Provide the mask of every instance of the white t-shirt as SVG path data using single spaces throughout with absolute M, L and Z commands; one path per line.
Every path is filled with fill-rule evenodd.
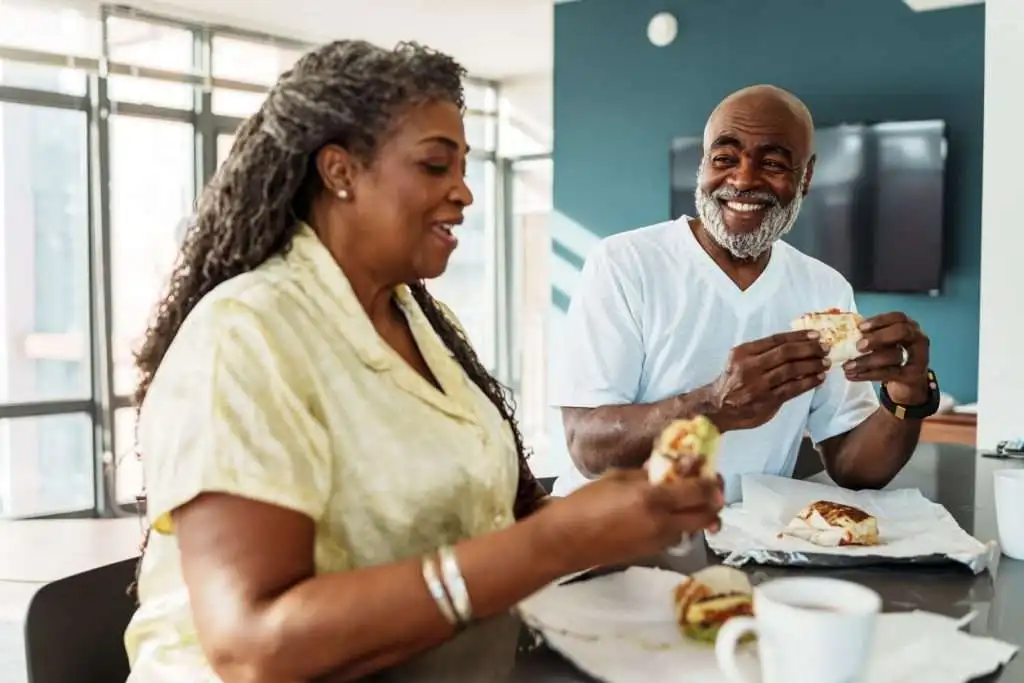
M 723 371 L 730 350 L 738 345 L 791 329 L 791 322 L 804 313 L 832 308 L 855 311 L 852 287 L 836 270 L 780 241 L 774 245 L 767 268 L 747 290 L 740 290 L 699 244 L 685 218 L 614 235 L 599 243 L 587 260 L 568 311 L 562 345 L 553 365 L 552 403 L 558 407 L 589 407 L 656 402 L 707 385 Z M 851 383 L 837 367 L 820 387 L 785 403 L 774 418 L 759 428 L 729 432 L 722 438 L 719 464 L 729 502 L 740 499 L 740 476 L 745 473 L 764 473 L 791 476 L 805 431 L 817 443 L 851 430 L 876 411 L 878 403 L 871 383 Z M 554 487 L 557 494 L 564 496 L 587 481 L 571 462 Z

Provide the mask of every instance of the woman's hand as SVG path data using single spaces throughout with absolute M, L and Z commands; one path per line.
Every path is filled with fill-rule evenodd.
M 571 572 L 593 566 L 620 563 L 657 554 L 678 543 L 683 535 L 707 529 L 717 529 L 720 524 L 718 514 L 723 504 L 720 478 L 710 479 L 687 473 L 661 485 L 651 485 L 646 470 L 612 470 L 596 481 L 585 486 L 566 498 L 554 501 L 535 514 L 538 526 L 543 523 L 542 536 L 548 546 L 545 551 L 559 554 Z

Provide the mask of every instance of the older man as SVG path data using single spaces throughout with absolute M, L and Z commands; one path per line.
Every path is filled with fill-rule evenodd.
M 640 467 L 649 455 L 654 437 L 671 419 L 706 414 L 724 431 L 720 463 L 729 501 L 739 498 L 739 475 L 752 472 L 791 475 L 805 433 L 816 443 L 830 477 L 843 487 L 862 488 L 884 487 L 904 466 L 918 442 L 921 420 L 937 408 L 938 386 L 929 369 L 929 340 L 916 323 L 901 313 L 889 313 L 865 320 L 862 357 L 831 370 L 825 349 L 811 332 L 789 332 L 792 321 L 805 313 L 834 308 L 855 311 L 852 287 L 837 271 L 779 240 L 793 226 L 814 174 L 813 123 L 807 108 L 792 94 L 771 86 L 754 86 L 729 95 L 714 111 L 706 124 L 696 200 L 699 218 L 686 217 L 616 235 L 603 240 L 588 259 L 568 314 L 564 352 L 552 367 L 555 378 L 554 403 L 560 407 L 574 470 L 561 477 L 555 491 L 564 494 L 610 467 Z M 883 383 L 877 398 L 872 382 Z

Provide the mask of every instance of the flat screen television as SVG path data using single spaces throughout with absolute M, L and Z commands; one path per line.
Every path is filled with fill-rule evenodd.
M 864 124 L 846 124 L 815 129 L 816 164 L 810 192 L 804 200 L 799 218 L 785 240 L 795 247 L 839 270 L 857 291 L 938 294 L 941 290 L 943 271 L 944 182 L 947 148 L 945 122 L 938 120 Z M 694 195 L 702 152 L 701 137 L 683 137 L 673 140 L 671 150 L 671 209 L 673 218 L 695 214 Z

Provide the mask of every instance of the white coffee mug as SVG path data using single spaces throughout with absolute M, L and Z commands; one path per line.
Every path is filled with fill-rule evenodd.
M 994 471 L 994 498 L 999 542 L 1003 553 L 1009 557 L 1018 560 L 1024 560 L 1024 469 L 1003 469 Z
M 736 652 L 742 638 L 756 634 L 762 683 L 860 683 L 869 659 L 877 616 L 883 603 L 877 593 L 856 583 L 821 577 L 792 577 L 770 581 L 754 588 L 754 617 L 736 617 L 726 622 L 718 634 L 715 647 L 718 664 L 730 683 L 757 683 L 743 674 L 737 662 Z

